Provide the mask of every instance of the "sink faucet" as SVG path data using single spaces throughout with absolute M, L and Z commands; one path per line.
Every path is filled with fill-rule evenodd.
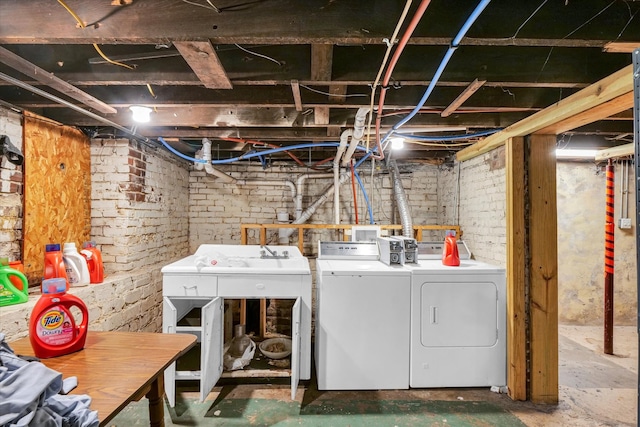
M 266 245 L 260 245 L 261 249 L 265 249 L 260 252 L 262 260 L 263 259 L 287 259 L 288 257 L 288 251 L 283 251 L 283 255 L 278 255 L 277 251 L 276 250 L 272 250 Z M 266 254 L 265 250 L 271 254 L 269 255 Z

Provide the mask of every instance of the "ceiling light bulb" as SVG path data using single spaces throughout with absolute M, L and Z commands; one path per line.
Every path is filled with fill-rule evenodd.
M 133 120 L 137 122 L 146 123 L 150 121 L 150 114 L 152 110 L 151 108 L 143 106 L 134 105 L 129 107 L 132 112 L 132 116 Z
M 398 150 L 403 148 L 404 144 L 404 138 L 398 138 L 400 137 L 396 138 L 391 138 L 391 148 L 394 150 Z

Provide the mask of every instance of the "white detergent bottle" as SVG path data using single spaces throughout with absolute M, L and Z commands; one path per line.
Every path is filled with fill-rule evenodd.
M 86 260 L 78 251 L 74 242 L 65 242 L 63 249 L 63 259 L 68 279 L 70 286 L 87 286 L 90 282 L 90 276 Z

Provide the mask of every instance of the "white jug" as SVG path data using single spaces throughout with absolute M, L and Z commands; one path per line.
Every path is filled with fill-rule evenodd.
M 90 276 L 86 260 L 78 251 L 74 242 L 64 243 L 63 254 L 63 259 L 68 279 L 70 286 L 87 286 L 90 282 Z

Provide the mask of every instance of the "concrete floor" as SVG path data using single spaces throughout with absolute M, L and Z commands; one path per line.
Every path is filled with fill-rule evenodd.
M 614 356 L 602 355 L 602 327 L 561 326 L 559 330 L 560 376 L 559 404 L 551 406 L 513 401 L 505 395 L 494 393 L 485 388 L 465 389 L 417 389 L 390 391 L 319 392 L 315 387 L 313 379 L 304 387 L 299 387 L 296 401 L 290 401 L 290 390 L 285 381 L 274 380 L 259 384 L 231 384 L 216 386 L 204 403 L 197 402 L 197 392 L 182 390 L 176 409 L 165 408 L 165 425 L 229 426 L 268 425 L 289 426 L 293 425 L 316 426 L 501 426 L 635 426 L 637 409 L 638 339 L 635 327 L 616 327 L 614 334 Z M 145 400 L 128 406 L 109 425 L 117 426 L 147 425 L 147 404 Z

